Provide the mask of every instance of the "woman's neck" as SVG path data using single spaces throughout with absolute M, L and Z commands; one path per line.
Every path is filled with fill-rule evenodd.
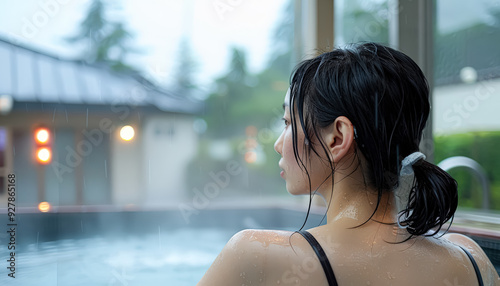
M 334 174 L 334 183 L 332 189 L 331 180 L 321 188 L 318 192 L 325 198 L 327 205 L 329 205 L 327 213 L 327 224 L 340 224 L 350 228 L 365 223 L 371 216 L 371 221 L 375 221 L 385 223 L 396 223 L 396 211 L 394 197 L 392 192 L 382 192 L 380 200 L 377 208 L 378 194 L 377 190 L 365 181 L 360 167 L 353 170 L 336 170 Z

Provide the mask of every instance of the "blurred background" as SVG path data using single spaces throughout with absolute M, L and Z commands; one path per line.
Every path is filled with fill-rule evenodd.
M 498 269 L 500 264 L 500 112 L 500 5 L 499 1 L 323 0 L 189 0 L 185 1 L 89 0 L 26 0 L 19 2 L 0 0 L 0 232 L 0 261 L 10 256 L 8 223 L 16 223 L 16 279 L 8 277 L 7 262 L 0 262 L 0 281 L 15 285 L 194 285 L 202 276 L 230 237 L 243 228 L 271 228 L 296 230 L 303 225 L 309 197 L 290 197 L 280 176 L 273 144 L 282 130 L 282 104 L 292 70 L 300 61 L 351 42 L 374 41 L 392 46 L 407 53 L 421 66 L 432 88 L 432 114 L 421 147 L 428 159 L 448 171 L 459 182 L 459 207 L 452 230 L 472 236 L 485 250 Z M 324 203 L 315 200 L 308 227 L 323 223 Z M 15 196 L 8 188 L 13 173 L 15 177 Z M 15 212 L 7 207 L 11 197 L 15 197 Z

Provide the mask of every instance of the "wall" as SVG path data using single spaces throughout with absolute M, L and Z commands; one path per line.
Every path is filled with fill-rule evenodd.
M 144 188 L 148 192 L 143 195 L 148 205 L 158 205 L 174 203 L 187 197 L 186 176 L 186 170 L 189 163 L 196 154 L 198 141 L 197 136 L 193 129 L 193 118 L 190 116 L 175 114 L 171 114 L 167 117 L 157 116 L 147 118 L 144 127 L 144 139 L 142 163 L 144 176 Z

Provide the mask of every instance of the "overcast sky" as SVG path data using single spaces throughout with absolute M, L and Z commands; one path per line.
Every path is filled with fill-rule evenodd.
M 267 61 L 272 45 L 270 41 L 275 27 L 282 14 L 286 0 L 253 0 L 249 1 L 241 0 L 126 0 L 122 1 L 106 1 L 113 4 L 111 18 L 122 19 L 135 35 L 134 46 L 143 52 L 133 57 L 133 63 L 147 73 L 164 82 L 171 78 L 173 70 L 177 64 L 177 57 L 179 53 L 179 41 L 183 35 L 189 37 L 195 59 L 199 64 L 199 81 L 207 82 L 224 72 L 228 64 L 230 47 L 234 45 L 245 48 L 248 53 L 248 63 L 252 71 L 258 72 Z M 83 0 L 24 0 L 20 1 L 0 0 L 0 35 L 7 38 L 46 52 L 64 57 L 74 58 L 78 51 L 66 43 L 63 38 L 74 34 L 83 18 L 91 1 Z
M 198 79 L 207 84 L 214 78 L 225 71 L 230 57 L 229 50 L 232 45 L 243 47 L 248 51 L 248 62 L 251 70 L 257 72 L 262 68 L 268 59 L 273 31 L 282 14 L 287 0 L 129 0 L 106 0 L 110 3 L 119 3 L 112 5 L 112 18 L 123 19 L 127 26 L 135 35 L 134 46 L 143 52 L 133 57 L 133 64 L 160 81 L 167 83 L 176 65 L 179 52 L 179 40 L 184 35 L 188 36 L 196 59 L 199 64 Z M 61 39 L 75 33 L 91 1 L 85 0 L 24 0 L 20 1 L 0 0 L 0 36 L 64 57 L 75 57 L 78 51 Z M 438 28 L 443 32 L 449 32 L 479 21 L 488 22 L 488 10 L 494 7 L 500 8 L 498 0 L 438 0 Z

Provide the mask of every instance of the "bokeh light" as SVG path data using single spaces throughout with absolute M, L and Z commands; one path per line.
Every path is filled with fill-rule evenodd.
M 40 147 L 42 148 L 38 148 L 37 153 L 37 159 L 39 163 L 46 164 L 50 163 L 51 159 L 51 151 L 50 149 L 45 147 Z
M 44 144 L 48 142 L 50 137 L 48 130 L 45 128 L 40 128 L 36 130 L 35 134 L 35 138 L 38 144 Z
M 42 212 L 49 212 L 51 208 L 51 207 L 50 203 L 46 202 L 40 202 L 38 206 L 38 209 Z
M 248 163 L 255 163 L 257 158 L 257 156 L 256 152 L 252 151 L 250 151 L 245 153 L 245 161 Z
M 120 137 L 125 141 L 129 141 L 133 139 L 135 135 L 135 132 L 133 127 L 129 125 L 125 125 L 127 126 L 123 126 L 120 131 Z

